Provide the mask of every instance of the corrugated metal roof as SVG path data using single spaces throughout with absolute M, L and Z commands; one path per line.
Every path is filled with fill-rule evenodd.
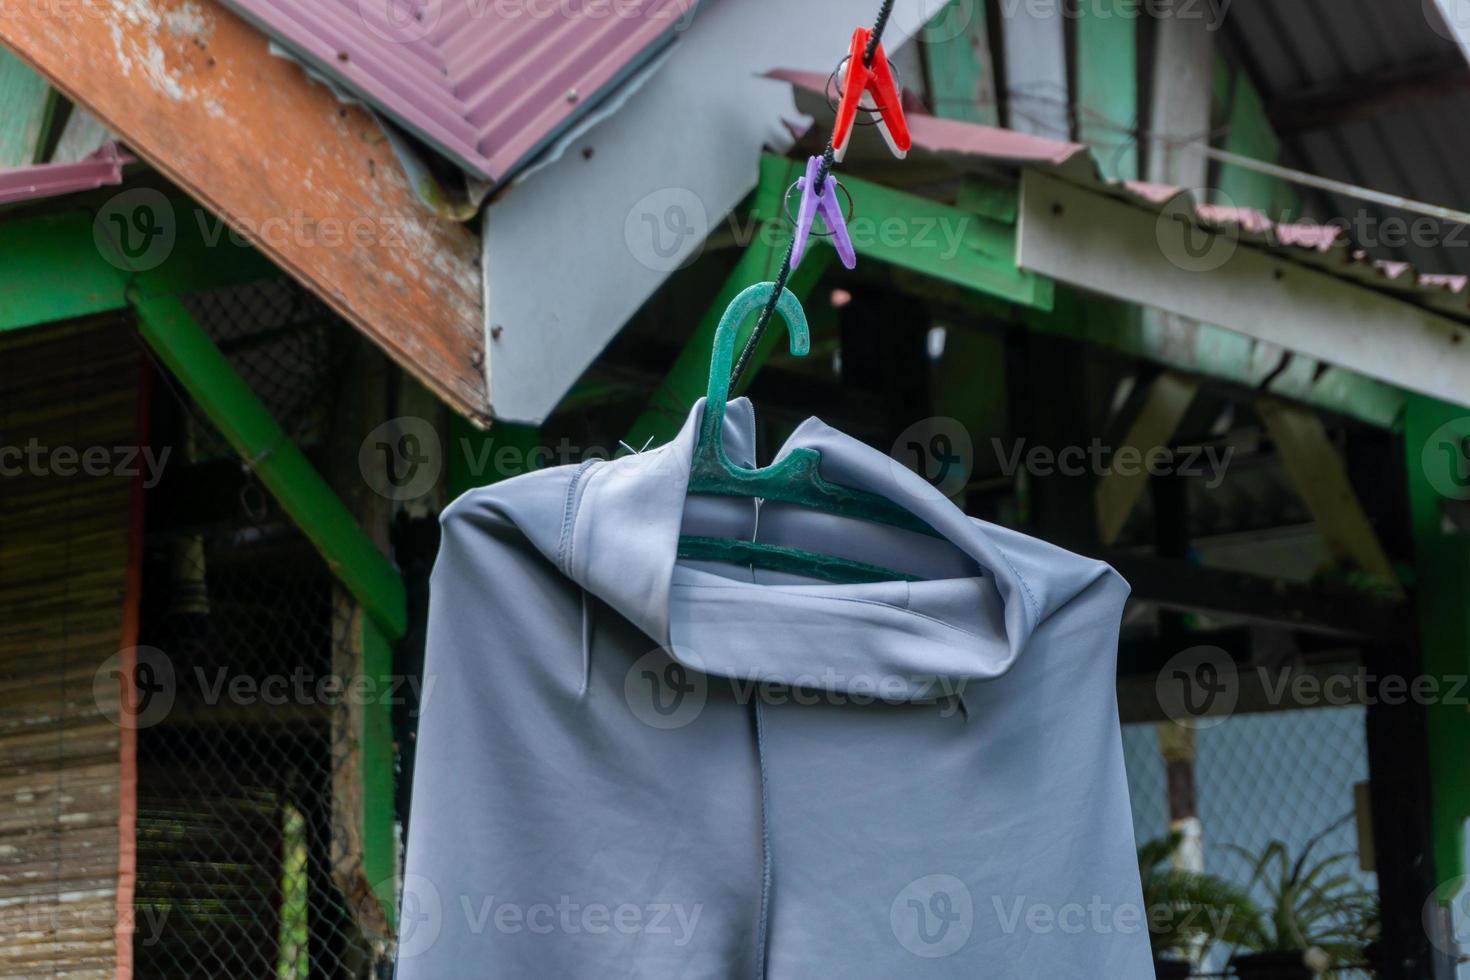
M 698 0 L 314 0 L 224 0 L 229 5 L 319 71 L 477 175 L 496 182 L 506 178 L 673 37 Z
M 48 163 L 4 169 L 0 169 L 0 205 L 43 198 L 92 189 L 105 185 L 115 185 L 121 182 L 123 166 L 135 160 L 111 141 L 87 157 L 74 163 Z
M 1465 276 L 1418 270 L 1407 262 L 1384 260 L 1354 241 L 1347 229 L 1322 222 L 1278 223 L 1254 209 L 1194 203 L 1192 210 L 1199 227 L 1238 236 L 1238 240 L 1345 279 L 1395 295 L 1408 302 L 1463 321 L 1470 321 L 1470 283 Z M 953 170 L 976 172 L 1044 169 L 1075 183 L 1094 185 L 1099 191 L 1160 212 L 1176 203 L 1185 190 L 1169 185 L 1137 181 L 1111 181 L 1104 177 L 1087 145 L 950 119 L 912 113 L 908 119 L 914 146 L 904 164 L 915 169 L 944 164 Z M 832 114 L 825 95 L 826 77 L 816 73 L 782 70 L 768 75 L 793 84 L 798 110 L 824 122 Z M 886 162 L 887 154 L 876 141 L 855 139 L 846 162 L 856 168 L 869 161 Z
M 1464 55 L 1431 0 L 1385 3 L 1380 0 L 1236 0 L 1224 22 L 1224 48 L 1229 58 L 1247 71 L 1267 106 L 1287 104 L 1313 94 L 1337 93 L 1356 109 L 1344 118 L 1330 116 L 1297 131 L 1280 132 L 1283 162 L 1312 173 L 1462 210 L 1470 209 L 1470 173 L 1458 163 L 1470 157 L 1470 133 L 1459 121 L 1470 117 L 1470 85 L 1466 84 Z M 1305 192 L 1305 212 L 1318 221 L 1340 220 L 1365 229 L 1358 237 L 1376 258 L 1407 262 L 1428 273 L 1470 274 L 1470 235 L 1453 225 L 1429 227 L 1421 217 L 1326 193 Z M 1422 233 L 1398 235 L 1398 229 L 1413 230 L 1416 221 Z

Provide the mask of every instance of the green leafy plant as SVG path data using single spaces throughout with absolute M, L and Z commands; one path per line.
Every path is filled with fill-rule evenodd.
M 1251 866 L 1248 891 L 1260 887 L 1267 897 L 1258 919 L 1258 930 L 1239 936 L 1237 946 L 1256 953 L 1299 952 L 1311 954 L 1307 961 L 1317 963 L 1319 973 L 1331 968 L 1368 966 L 1367 946 L 1376 938 L 1379 917 L 1377 896 L 1362 886 L 1348 868 L 1355 855 L 1341 852 L 1312 862 L 1312 852 L 1327 832 L 1313 838 L 1293 861 L 1285 843 L 1274 839 L 1258 855 L 1238 847 L 1229 848 Z
M 1187 958 L 1215 942 L 1242 943 L 1260 932 L 1259 913 L 1246 891 L 1218 876 L 1175 868 L 1168 863 L 1181 842 L 1181 835 L 1177 833 L 1142 844 L 1137 852 L 1152 946 L 1156 958 L 1171 953 Z

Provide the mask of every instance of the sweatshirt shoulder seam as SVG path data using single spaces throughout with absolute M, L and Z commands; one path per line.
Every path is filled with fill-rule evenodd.
M 564 499 L 562 521 L 557 550 L 557 566 L 567 577 L 572 577 L 572 567 L 574 543 L 573 530 L 575 523 L 579 487 L 584 476 L 599 460 L 591 459 L 584 461 L 575 471 L 568 483 Z

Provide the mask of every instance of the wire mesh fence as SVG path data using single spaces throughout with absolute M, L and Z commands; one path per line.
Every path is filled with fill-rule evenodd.
M 1354 811 L 1354 787 L 1368 779 L 1364 708 L 1357 706 L 1339 707 L 1236 715 L 1196 733 L 1195 785 L 1207 867 L 1229 871 L 1240 860 L 1227 844 L 1257 854 L 1274 840 L 1282 840 L 1295 854 L 1318 834 L 1328 833 L 1317 846 L 1332 854 L 1358 851 L 1354 826 L 1340 822 Z M 1141 842 L 1166 835 L 1168 823 L 1165 775 L 1154 724 L 1135 724 L 1124 728 L 1124 742 L 1136 835 Z
M 387 975 L 381 911 L 366 908 L 353 876 L 360 867 L 359 838 L 341 798 L 351 779 L 353 726 L 345 720 L 343 666 L 352 664 L 352 606 L 337 589 L 326 565 L 196 404 L 165 376 L 168 392 L 157 404 L 154 438 L 177 447 L 176 472 L 151 500 L 144 558 L 140 642 L 153 651 L 153 666 L 169 673 L 171 705 L 138 731 L 137 883 L 135 897 L 134 972 L 138 977 L 300 980 Z M 309 449 L 321 442 L 332 415 L 334 376 L 345 339 L 341 325 L 310 295 L 287 283 L 267 283 L 192 297 L 186 303 L 292 442 Z
M 1270 875 L 1255 879 L 1257 861 L 1274 871 L 1273 850 L 1291 865 L 1305 854 L 1305 868 L 1327 861 L 1333 872 L 1371 894 L 1377 886 L 1375 873 L 1362 870 L 1355 813 L 1355 792 L 1369 777 L 1364 707 L 1346 706 L 1236 714 L 1194 732 L 1193 784 L 1202 853 L 1202 870 L 1247 890 L 1253 905 L 1269 911 L 1275 898 Z M 1166 838 L 1170 832 L 1168 779 L 1158 723 L 1125 725 L 1124 750 L 1137 840 L 1143 845 Z M 1197 975 L 1221 974 L 1234 947 L 1225 943 L 1203 954 Z M 1337 969 L 1335 976 L 1367 976 L 1363 970 Z M 1343 907 L 1343 922 L 1358 910 Z

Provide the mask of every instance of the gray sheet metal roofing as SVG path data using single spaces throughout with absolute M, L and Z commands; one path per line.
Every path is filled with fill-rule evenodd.
M 698 0 L 224 0 L 230 6 L 316 70 L 371 105 L 469 171 L 490 181 L 501 182 L 676 35 Z
M 1470 171 L 1462 165 L 1470 156 L 1470 90 L 1463 82 L 1465 57 L 1430 0 L 1236 0 L 1223 23 L 1224 48 L 1229 59 L 1246 70 L 1268 106 L 1313 93 L 1348 91 L 1358 105 L 1348 118 L 1328 117 L 1293 132 L 1280 133 L 1284 163 L 1316 174 L 1462 210 L 1470 209 Z M 1470 273 L 1470 233 L 1453 225 L 1435 229 L 1422 240 L 1399 243 L 1381 231 L 1388 216 L 1410 225 L 1421 218 L 1330 194 L 1304 193 L 1305 212 L 1322 222 L 1336 218 L 1358 223 L 1374 234 L 1357 236 L 1376 258 L 1404 261 L 1428 273 Z M 1446 82 L 1461 72 L 1459 84 L 1404 86 L 1403 79 L 1432 77 L 1430 70 L 1443 70 Z
M 1321 222 L 1277 223 L 1255 209 L 1196 203 L 1185 211 L 1202 228 L 1234 236 L 1239 241 L 1380 291 L 1463 322 L 1470 322 L 1470 284 L 1465 276 L 1420 271 L 1408 263 L 1381 259 L 1355 242 L 1343 228 Z M 1074 183 L 1091 185 L 1101 192 L 1159 212 L 1179 213 L 1176 202 L 1185 191 L 1175 186 L 1139 181 L 1112 181 L 1103 177 L 1088 145 L 927 115 L 911 114 L 908 119 L 914 145 L 904 163 L 915 170 L 941 163 L 958 171 L 993 174 L 997 170 L 1013 173 L 1026 168 L 1046 170 Z M 777 70 L 767 76 L 791 83 L 795 91 L 797 109 L 815 119 L 819 131 L 832 115 L 825 95 L 826 77 L 813 72 Z M 876 140 L 855 138 L 847 163 L 858 171 L 864 162 L 885 162 L 887 153 Z

